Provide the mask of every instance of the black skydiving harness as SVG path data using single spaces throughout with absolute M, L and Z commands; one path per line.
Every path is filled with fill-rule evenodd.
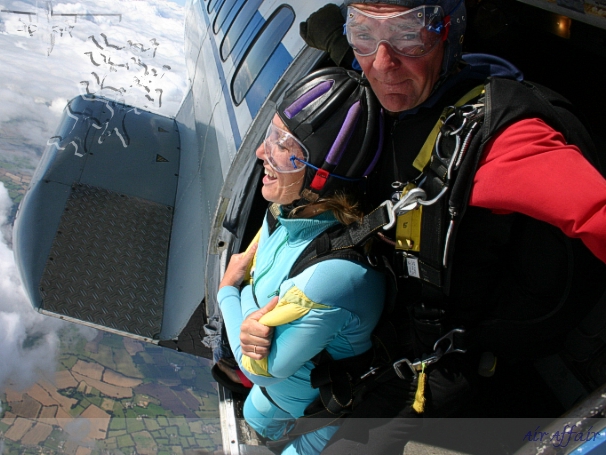
M 573 112 L 569 102 L 556 93 L 535 84 L 491 77 L 485 85 L 472 90 L 453 106 L 445 109 L 415 162 L 422 175 L 415 183 L 405 187 L 399 200 L 393 206 L 396 223 L 396 257 L 394 268 L 398 276 L 419 279 L 421 286 L 420 303 L 411 307 L 412 325 L 415 338 L 414 357 L 421 356 L 432 348 L 436 351 L 435 341 L 452 333 L 451 352 L 461 352 L 473 348 L 476 354 L 489 351 L 515 355 L 520 348 L 531 345 L 537 354 L 541 351 L 536 340 L 555 338 L 570 330 L 578 320 L 577 314 L 592 307 L 603 291 L 603 285 L 604 265 L 592 255 L 580 241 L 566 238 L 557 228 L 545 225 L 523 235 L 554 237 L 559 236 L 555 244 L 545 243 L 547 251 L 552 246 L 565 251 L 562 267 L 565 271 L 566 289 L 555 298 L 556 306 L 541 314 L 524 317 L 511 313 L 494 317 L 491 307 L 478 314 L 477 319 L 461 319 L 451 300 L 454 286 L 460 285 L 453 279 L 454 248 L 462 219 L 466 213 L 475 175 L 485 146 L 497 132 L 519 120 L 540 118 L 557 131 L 561 132 L 568 143 L 577 145 L 587 159 L 599 169 L 596 152 L 590 136 Z M 560 276 L 549 270 L 540 275 L 529 269 L 532 265 L 514 263 L 513 267 L 528 271 L 527 276 L 549 283 Z M 490 376 L 494 371 L 494 358 L 478 370 L 481 375 Z M 513 227 L 533 226 L 542 222 L 518 215 L 523 221 Z M 467 256 L 476 254 L 467 243 L 468 248 L 458 254 Z M 515 244 L 518 239 L 513 229 L 508 242 Z M 526 292 L 523 282 L 515 299 Z M 519 275 L 506 275 L 515 281 Z M 493 219 L 504 218 L 493 214 Z M 410 363 L 406 358 L 401 365 Z M 456 273 L 466 272 L 459 268 Z M 431 154 L 426 151 L 430 146 Z
M 473 162 L 473 173 L 461 179 L 470 184 L 477 165 L 476 157 L 471 157 L 464 161 L 471 144 L 482 124 L 484 117 L 484 106 L 483 101 L 484 85 L 472 89 L 453 106 L 445 108 L 422 148 L 413 165 L 422 171 L 416 182 L 411 182 L 404 186 L 397 202 L 387 201 L 383 204 L 393 211 L 396 230 L 396 265 L 399 276 L 417 278 L 440 289 L 446 285 L 444 270 L 448 270 L 448 260 L 455 220 L 465 205 L 465 200 L 452 200 L 453 186 L 463 163 Z M 450 220 L 445 224 L 444 213 L 448 213 Z
M 424 346 L 423 351 L 410 346 L 410 339 L 395 328 L 389 317 L 395 298 L 386 303 L 383 315 L 373 334 L 373 348 L 362 355 L 335 361 L 324 351 L 312 360 L 316 365 L 311 374 L 312 387 L 319 389 L 320 397 L 306 409 L 304 417 L 297 419 L 284 440 L 267 443 L 269 447 L 280 447 L 288 440 L 330 424 L 352 412 L 370 390 L 398 376 L 410 390 L 410 404 L 420 415 L 424 410 L 425 369 L 450 353 L 464 353 L 471 347 L 483 343 L 482 337 L 488 337 L 486 330 L 465 330 L 455 322 L 443 323 L 444 317 L 449 311 L 442 303 L 450 293 L 454 245 L 460 221 L 466 212 L 475 174 L 485 145 L 496 132 L 516 121 L 526 118 L 540 118 L 562 133 L 568 142 L 579 146 L 588 160 L 596 163 L 595 152 L 589 136 L 565 99 L 545 88 L 524 82 L 489 78 L 487 84 L 474 88 L 452 106 L 445 108 L 414 163 L 422 172 L 420 178 L 404 186 L 398 200 L 386 201 L 364 219 L 363 223 L 329 231 L 312 242 L 293 265 L 289 276 L 295 275 L 311 265 L 326 259 L 339 258 L 365 263 L 370 263 L 359 247 L 382 229 L 396 228 L 394 272 L 398 278 L 417 278 L 422 284 L 422 309 L 413 308 L 413 330 Z M 529 328 L 547 332 L 554 327 L 551 316 L 536 324 L 532 320 Z M 497 336 L 516 337 L 509 325 L 488 326 Z M 565 297 L 576 305 L 574 291 Z M 494 365 L 487 365 L 485 373 L 489 376 Z M 391 295 L 397 280 L 390 279 Z M 403 352 L 413 355 L 402 358 Z

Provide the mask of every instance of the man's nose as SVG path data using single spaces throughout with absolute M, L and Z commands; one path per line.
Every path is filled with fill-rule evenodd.
M 397 55 L 389 43 L 381 42 L 378 46 L 373 64 L 376 70 L 381 71 L 390 70 L 400 65 L 400 61 Z

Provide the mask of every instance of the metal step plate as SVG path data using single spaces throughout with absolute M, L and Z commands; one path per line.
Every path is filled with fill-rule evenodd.
M 160 331 L 162 318 L 167 259 L 173 212 L 171 207 L 139 198 L 128 196 L 89 185 L 74 184 L 69 197 L 41 279 L 40 290 L 43 297 L 42 312 L 78 320 L 100 328 L 108 327 L 119 333 L 136 335 L 143 338 L 153 339 Z

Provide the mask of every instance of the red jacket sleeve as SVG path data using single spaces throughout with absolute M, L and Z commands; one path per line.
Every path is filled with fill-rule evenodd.
M 475 176 L 470 199 L 470 205 L 490 209 L 497 213 L 518 212 L 546 222 L 558 227 L 569 237 L 580 238 L 597 257 L 606 263 L 606 181 L 601 175 L 583 156 L 576 146 L 566 144 L 564 137 L 540 119 L 528 119 L 517 122 L 498 133 L 487 145 Z

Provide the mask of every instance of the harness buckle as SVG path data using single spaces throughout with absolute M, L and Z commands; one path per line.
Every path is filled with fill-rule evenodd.
M 400 366 L 404 364 L 409 367 L 409 368 L 412 373 L 412 379 L 414 380 L 418 377 L 417 367 L 419 371 L 422 367 L 421 362 L 411 363 L 406 357 L 397 361 L 392 365 L 396 373 L 399 378 L 404 380 L 409 379 L 400 369 Z
M 393 204 L 390 200 L 386 200 L 381 204 L 380 204 L 379 208 L 384 207 L 385 207 L 389 218 L 389 222 L 385 225 L 383 227 L 384 230 L 389 230 L 394 225 L 396 220 L 394 214 L 394 208 Z
M 407 365 L 412 373 L 412 380 L 416 379 L 419 371 L 422 371 L 423 367 L 436 363 L 445 355 L 452 353 L 467 353 L 466 349 L 456 347 L 455 334 L 464 334 L 465 330 L 461 328 L 454 328 L 436 341 L 433 347 L 434 352 L 424 359 L 411 362 L 406 358 L 400 359 L 393 364 L 393 367 L 398 377 L 405 380 L 409 378 L 404 374 L 400 368 L 403 364 Z M 444 341 L 448 341 L 449 343 L 446 349 L 442 349 L 440 346 Z
M 426 200 L 427 196 L 426 192 L 421 188 L 416 187 L 411 189 L 407 192 L 401 196 L 400 200 L 393 206 L 393 211 L 395 215 L 399 216 L 411 211 L 418 207 L 419 204 Z
M 379 207 L 385 206 L 389 217 L 389 222 L 383 226 L 383 230 L 389 230 L 396 223 L 396 216 L 401 216 L 415 209 L 421 205 L 426 206 L 432 205 L 438 201 L 445 194 L 449 187 L 446 184 L 442 189 L 438 195 L 429 201 L 427 199 L 427 193 L 421 188 L 414 188 L 410 190 L 405 194 L 401 196 L 400 200 L 394 204 L 389 200 L 384 201 Z
M 455 334 L 465 334 L 465 330 L 461 328 L 455 328 L 450 331 L 440 338 L 435 342 L 433 347 L 434 353 L 439 354 L 439 357 L 453 352 L 460 353 L 466 353 L 467 349 L 457 348 L 455 346 Z M 449 341 L 448 347 L 443 352 L 438 346 L 444 341 Z

